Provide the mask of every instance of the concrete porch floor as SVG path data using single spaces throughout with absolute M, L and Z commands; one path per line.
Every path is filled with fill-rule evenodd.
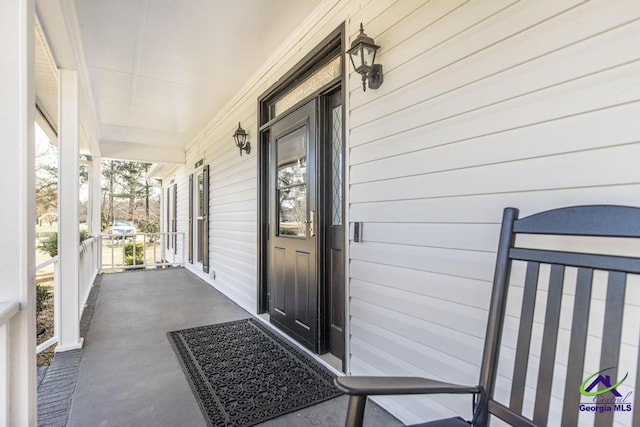
M 75 427 L 95 426 L 207 426 L 185 376 L 166 336 L 168 331 L 247 318 L 250 314 L 184 268 L 175 268 L 165 270 L 123 273 L 103 275 L 91 325 L 85 339 L 79 366 L 79 372 L 67 425 Z M 342 397 L 266 422 L 260 426 L 343 426 L 348 398 Z M 402 424 L 372 402 L 368 402 L 365 426 L 396 426 Z

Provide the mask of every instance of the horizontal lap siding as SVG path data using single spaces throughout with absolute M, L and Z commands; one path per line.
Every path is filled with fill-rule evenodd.
M 474 384 L 478 376 L 500 219 L 504 206 L 519 207 L 522 215 L 566 205 L 603 203 L 637 205 L 640 186 L 640 120 L 640 8 L 628 1 L 432 1 L 426 2 L 398 2 L 372 1 L 350 19 L 349 34 L 354 38 L 359 21 L 381 47 L 378 59 L 384 65 L 385 81 L 379 90 L 362 92 L 359 76 L 352 72 L 349 78 L 349 219 L 363 222 L 362 243 L 350 243 L 351 371 L 358 374 L 422 375 Z M 406 423 L 448 416 L 461 409 L 468 412 L 469 399 L 413 398 L 406 403 L 386 398 L 382 402 Z M 624 353 L 637 354 L 637 329 L 623 332 Z M 551 412 L 557 412 L 563 385 L 554 383 Z M 507 342 L 513 341 L 518 323 L 510 316 L 505 333 Z M 532 353 L 539 357 L 541 331 L 535 331 Z M 557 356 L 561 369 L 569 350 L 560 345 Z M 629 303 L 629 317 L 638 317 L 637 303 Z M 509 316 L 517 315 L 517 306 L 509 304 Z M 561 328 L 571 319 L 563 313 Z M 501 375 L 510 376 L 509 370 L 501 366 Z M 596 341 L 602 332 L 589 331 Z M 529 373 L 531 385 L 537 368 Z
M 239 120 L 250 135 L 255 135 L 256 112 L 255 105 L 241 103 L 229 112 L 233 116 L 208 130 L 199 140 L 188 147 L 187 154 L 187 164 L 183 174 L 193 173 L 194 163 L 201 159 L 210 167 L 209 217 L 209 252 L 210 266 L 207 278 L 210 282 L 245 309 L 255 312 L 256 290 L 256 215 L 257 204 L 256 163 L 255 150 L 249 155 L 240 156 L 238 148 L 234 145 L 232 137 Z

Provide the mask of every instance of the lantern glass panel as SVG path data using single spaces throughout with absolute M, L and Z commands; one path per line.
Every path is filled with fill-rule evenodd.
M 352 62 L 354 66 L 355 71 L 361 74 L 368 72 L 368 67 L 364 60 L 365 59 L 364 52 L 364 44 L 358 44 L 355 49 L 351 51 L 351 56 Z
M 248 134 L 239 132 L 235 134 L 236 143 L 239 147 L 243 147 L 245 144 L 246 139 Z
M 369 68 L 374 64 L 375 57 L 376 53 L 376 48 L 373 47 L 368 45 L 362 45 L 362 51 L 363 65 Z
M 357 71 L 361 63 L 360 59 L 359 50 L 350 50 L 349 52 L 349 56 L 354 69 L 355 70 Z

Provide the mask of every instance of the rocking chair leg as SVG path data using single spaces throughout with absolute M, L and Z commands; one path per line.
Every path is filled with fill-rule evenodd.
M 364 414 L 367 397 L 366 395 L 351 395 L 348 406 L 346 419 L 345 423 L 345 427 L 362 427 L 363 423 Z

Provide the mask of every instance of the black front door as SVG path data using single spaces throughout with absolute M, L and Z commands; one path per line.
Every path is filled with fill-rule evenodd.
M 345 362 L 345 245 L 348 222 L 345 218 L 344 123 L 344 94 L 341 90 L 346 79 L 344 55 L 345 28 L 342 24 L 259 98 L 258 184 L 259 188 L 258 207 L 259 214 L 258 235 L 258 313 L 269 313 L 271 323 L 305 346 L 320 354 L 330 352 Z
M 287 115 L 272 125 L 269 140 L 269 245 L 268 268 L 269 308 L 271 322 L 295 337 L 300 342 L 313 350 L 317 350 L 318 325 L 317 210 L 318 206 L 317 183 L 317 158 L 316 99 Z

